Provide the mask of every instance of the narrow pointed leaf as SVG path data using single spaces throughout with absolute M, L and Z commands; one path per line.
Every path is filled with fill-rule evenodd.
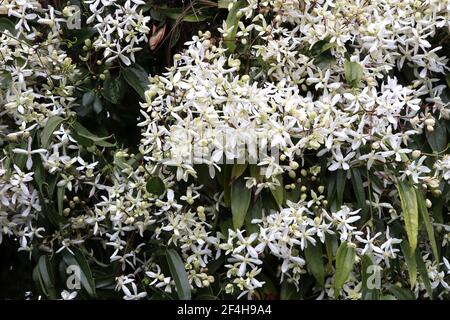
M 419 216 L 419 212 L 417 200 L 416 193 L 413 187 L 410 182 L 398 180 L 397 182 L 397 186 L 401 202 L 402 212 L 405 225 L 405 228 L 410 246 L 413 253 L 417 246 Z
M 430 217 L 425 201 L 424 197 L 420 190 L 416 190 L 417 199 L 419 211 L 427 233 L 432 249 L 433 255 L 437 262 L 439 262 L 439 255 L 433 227 L 431 222 Z
M 239 229 L 243 224 L 250 204 L 251 196 L 251 191 L 245 185 L 245 180 L 241 178 L 234 182 L 231 187 L 231 206 L 233 225 L 234 229 Z
M 167 261 L 171 274 L 176 286 L 177 292 L 178 297 L 182 300 L 191 300 L 191 289 L 190 285 L 184 264 L 179 254 L 173 249 L 168 249 L 166 252 Z
M 353 247 L 349 246 L 347 242 L 342 242 L 337 251 L 336 256 L 336 267 L 334 283 L 334 289 L 335 297 L 338 297 L 342 288 L 344 284 L 347 280 L 354 265 L 356 256 L 355 250 Z
M 413 288 L 416 282 L 417 278 L 417 267 L 415 255 L 414 251 L 412 251 L 410 246 L 406 240 L 404 240 L 400 245 L 407 265 L 409 277 L 411 288 Z
M 308 269 L 313 275 L 317 281 L 321 286 L 324 286 L 325 278 L 325 268 L 323 259 L 322 254 L 322 246 L 319 242 L 314 246 L 310 244 L 304 249 Z

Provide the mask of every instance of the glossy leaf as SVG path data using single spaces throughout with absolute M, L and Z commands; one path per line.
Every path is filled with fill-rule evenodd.
M 409 277 L 411 288 L 413 288 L 416 282 L 417 278 L 417 267 L 415 255 L 414 251 L 412 251 L 410 245 L 409 247 L 408 241 L 404 240 L 400 245 L 407 265 Z
M 417 246 L 418 229 L 419 217 L 419 212 L 416 194 L 414 188 L 409 181 L 405 181 L 397 180 L 397 186 L 401 202 L 402 212 L 405 224 L 405 228 L 410 246 L 413 253 Z
M 439 262 L 439 255 L 433 227 L 430 219 L 430 215 L 427 208 L 423 194 L 418 190 L 416 188 L 417 201 L 421 219 L 425 227 L 432 249 L 433 255 L 437 262 Z
M 278 179 L 279 184 L 272 189 L 271 188 L 271 192 L 274 198 L 278 205 L 282 205 L 284 201 L 284 193 L 285 191 L 283 181 L 283 177 L 280 175 L 279 174 L 276 178 L 277 181 Z
M 105 99 L 114 104 L 118 104 L 123 99 L 125 92 L 125 86 L 123 80 L 119 77 L 113 77 L 110 75 L 108 75 L 105 80 L 103 84 L 103 89 L 102 94 Z
M 427 269 L 422 256 L 419 250 L 418 251 L 417 249 L 415 258 L 417 266 L 417 270 L 419 271 L 419 274 L 426 289 L 429 297 L 432 299 L 433 295 L 433 291 L 431 285 L 430 280 Z
M 338 297 L 342 288 L 344 284 L 347 280 L 353 267 L 355 262 L 356 254 L 354 247 L 349 246 L 347 242 L 342 242 L 337 251 L 336 256 L 336 268 L 334 282 L 334 289 L 335 297 Z
M 191 289 L 187 274 L 185 268 L 184 264 L 181 258 L 177 252 L 173 249 L 167 249 L 166 254 L 167 262 L 173 279 L 175 283 L 179 299 L 184 300 L 191 300 Z
M 49 145 L 54 131 L 57 129 L 64 120 L 62 117 L 57 116 L 53 116 L 47 120 L 47 122 L 42 131 L 40 136 L 41 140 L 41 144 L 43 148 L 48 148 Z
M 233 225 L 234 228 L 237 229 L 241 228 L 244 223 L 247 212 L 250 204 L 251 196 L 251 191 L 245 185 L 245 180 L 241 178 L 233 183 L 231 187 L 231 206 Z
M 375 285 L 377 280 L 376 278 L 376 274 L 369 272 L 377 272 L 370 267 L 375 266 L 370 256 L 365 255 L 362 256 L 360 261 L 361 267 L 361 279 L 362 285 L 361 292 L 363 300 L 377 300 L 379 297 L 379 292 L 377 288 L 369 288 L 368 284 L 371 283 Z
M 320 285 L 324 287 L 325 279 L 325 270 L 324 263 L 322 255 L 322 244 L 318 241 L 315 246 L 308 244 L 304 251 L 306 259 L 307 267 L 310 273 L 312 273 L 315 278 Z
M 72 255 L 67 249 L 62 252 L 62 256 L 63 260 L 67 266 L 78 266 L 80 269 L 80 278 L 81 286 L 91 298 L 96 298 L 96 289 L 95 282 L 91 270 L 87 261 L 82 252 L 78 249 L 74 247 L 71 247 L 71 251 L 75 254 Z
M 163 194 L 165 190 L 165 185 L 163 181 L 159 177 L 155 176 L 154 176 L 150 178 L 146 185 L 146 190 L 150 193 L 154 194 L 158 196 Z
M 396 285 L 393 285 L 389 287 L 389 291 L 398 299 L 396 300 L 415 300 L 415 298 L 411 291 L 407 289 L 400 287 Z
M 430 146 L 434 152 L 441 152 L 446 149 L 447 145 L 447 131 L 446 126 L 444 122 L 446 120 L 442 119 L 440 120 L 436 120 L 433 130 L 434 131 L 425 130 L 427 140 Z
M 38 263 L 36 267 L 39 279 L 39 283 L 43 292 L 48 298 L 52 299 L 56 299 L 57 297 L 55 286 L 55 278 L 52 263 L 51 265 L 50 259 L 48 255 L 41 255 L 39 258 Z
M 231 175 L 231 181 L 233 181 L 240 177 L 245 171 L 247 169 L 248 165 L 249 164 L 233 164 Z
M 148 74 L 143 67 L 137 64 L 134 64 L 122 70 L 122 73 L 127 83 L 139 94 L 142 99 L 145 99 L 145 91 L 147 90 L 149 83 Z

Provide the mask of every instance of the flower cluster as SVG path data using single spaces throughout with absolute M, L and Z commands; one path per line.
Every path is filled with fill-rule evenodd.
M 3 4 L 15 24 L 0 33 L 0 244 L 4 238 L 18 238 L 18 249 L 40 259 L 36 277 L 53 263 L 60 268 L 78 260 L 86 279 L 80 292 L 60 290 L 62 299 L 97 296 L 96 290 L 111 290 L 125 299 L 161 298 L 262 297 L 334 299 L 450 298 L 449 242 L 450 160 L 448 145 L 450 113 L 446 75 L 450 69 L 443 47 L 450 33 L 450 2 L 446 0 L 409 1 L 391 0 L 305 0 L 230 0 L 229 17 L 216 29 L 197 33 L 173 59 L 173 63 L 164 74 L 150 75 L 141 95 L 138 146 L 113 144 L 108 134 L 94 134 L 81 123 L 80 107 L 91 106 L 99 114 L 100 89 L 105 99 L 120 105 L 121 73 L 135 90 L 143 80 L 134 53 L 146 48 L 149 18 L 144 0 L 90 0 L 81 2 L 89 11 L 86 22 L 96 34 L 83 40 L 73 52 L 72 40 L 65 39 L 69 9 L 43 8 L 38 1 L 10 1 Z M 121 70 L 115 79 L 112 67 Z M 84 85 L 92 85 L 92 91 L 84 91 Z M 107 120 L 114 118 L 106 110 Z M 50 297 L 50 290 L 41 290 Z
M 145 1 L 139 0 L 128 0 L 124 1 L 110 0 L 92 0 L 84 2 L 90 6 L 88 6 L 91 14 L 86 21 L 87 24 L 92 24 L 98 33 L 98 37 L 92 42 L 88 42 L 89 46 L 87 49 L 91 47 L 96 51 L 102 51 L 106 64 L 118 59 L 126 65 L 129 65 L 135 61 L 134 53 L 142 49 L 142 44 L 148 41 L 147 35 L 150 31 L 148 25 L 150 17 L 144 15 L 142 5 L 145 5 Z

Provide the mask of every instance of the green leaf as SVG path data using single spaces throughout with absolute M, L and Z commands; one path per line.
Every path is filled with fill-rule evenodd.
M 71 250 L 74 254 L 73 256 L 67 249 L 62 252 L 62 256 L 64 263 L 68 266 L 78 266 L 80 269 L 80 277 L 81 277 L 80 281 L 82 287 L 91 298 L 96 298 L 95 282 L 91 270 L 87 261 L 85 257 L 81 251 L 77 248 L 71 246 Z
M 380 298 L 380 300 L 397 300 L 395 296 L 388 294 L 384 295 L 383 294 Z
M 2 32 L 9 31 L 11 35 L 15 35 L 16 34 L 15 25 L 10 19 L 1 17 L 3 18 L 0 18 L 0 32 Z
M 391 285 L 388 290 L 399 300 L 415 300 L 415 298 L 411 291 L 407 289 L 400 287 L 396 285 Z
M 363 183 L 360 170 L 357 168 L 351 168 L 351 174 L 352 184 L 355 196 L 357 201 L 358 207 L 362 209 L 361 211 L 363 220 L 362 222 L 363 224 L 366 220 L 368 211 L 367 206 L 365 193 L 363 185 Z
M 308 270 L 309 270 L 310 274 L 311 272 L 319 284 L 323 287 L 325 282 L 325 270 L 324 263 L 322 255 L 322 247 L 321 243 L 317 242 L 315 246 L 308 244 L 304 251 Z
M 248 164 L 233 164 L 231 175 L 231 182 L 232 182 L 241 176 L 245 171 L 248 166 Z
M 371 274 L 368 274 L 369 268 L 374 265 L 374 264 L 370 256 L 366 255 L 365 255 L 361 257 L 361 270 L 362 286 L 361 291 L 363 300 L 378 300 L 379 296 L 379 291 L 376 289 L 369 289 L 368 286 L 369 281 L 376 280 L 376 279 L 371 278 L 375 275 Z
M 180 8 L 158 7 L 158 10 L 160 14 L 167 17 L 172 20 L 188 22 L 199 22 L 204 21 L 211 18 L 211 16 L 205 15 L 200 15 L 198 11 L 193 11 L 193 13 L 192 14 L 188 14 L 185 8 Z
M 105 99 L 114 104 L 119 104 L 122 99 L 123 99 L 125 92 L 125 86 L 123 81 L 121 77 L 111 77 L 111 75 L 108 75 L 105 80 L 103 84 L 103 87 L 102 94 Z
M 325 244 L 327 257 L 328 261 L 327 266 L 327 272 L 330 273 L 332 272 L 332 263 L 334 259 L 335 251 L 336 253 L 338 248 L 337 243 L 337 239 L 335 235 L 326 234 L 325 239 Z
M 288 281 L 284 280 L 281 285 L 280 294 L 280 300 L 301 300 L 301 294 L 293 284 Z
M 434 152 L 441 152 L 446 149 L 447 145 L 447 131 L 446 126 L 444 122 L 446 120 L 442 119 L 440 121 L 436 120 L 434 128 L 434 130 L 430 132 L 429 130 L 425 130 L 426 132 L 426 137 L 428 142 L 430 146 Z
M 356 254 L 354 248 L 349 246 L 347 242 L 342 242 L 337 251 L 336 256 L 336 269 L 334 283 L 334 288 L 335 298 L 338 298 L 341 290 L 344 284 L 347 280 L 354 265 L 355 261 Z
M 166 252 L 167 261 L 171 274 L 176 286 L 178 297 L 182 300 L 191 300 L 191 288 L 185 268 L 184 264 L 179 254 L 173 249 L 168 249 Z
M 274 197 L 278 205 L 282 205 L 284 201 L 284 190 L 283 179 L 282 175 L 279 175 L 275 178 L 278 180 L 279 184 L 272 189 L 270 189 L 272 194 Z
M 406 240 L 403 240 L 401 244 L 400 245 L 407 265 L 409 277 L 411 288 L 413 288 L 416 282 L 417 278 L 417 266 L 414 251 L 411 250 L 411 248 Z
M 142 99 L 145 99 L 145 91 L 147 90 L 149 83 L 148 74 L 143 67 L 137 64 L 134 64 L 122 70 L 123 75 L 127 83 L 139 94 Z
M 417 268 L 419 272 L 420 276 L 430 298 L 431 299 L 433 299 L 433 292 L 428 274 L 428 272 L 422 256 L 419 250 L 417 250 L 416 253 L 416 258 Z
M 245 220 L 246 231 L 250 234 L 252 233 L 256 233 L 260 230 L 257 224 L 253 224 L 252 221 L 254 219 L 261 219 L 262 215 L 262 202 L 261 197 L 258 197 L 251 205 L 246 215 Z
M 93 109 L 95 113 L 99 114 L 103 109 L 103 107 L 100 97 L 96 95 L 95 98 L 93 105 Z
M 0 72 L 0 89 L 5 90 L 7 90 L 10 86 L 12 81 L 12 77 L 10 73 L 5 70 L 1 71 Z
M 51 299 L 55 299 L 57 298 L 55 286 L 55 279 L 52 265 L 48 256 L 49 255 L 41 255 L 39 258 L 38 263 L 36 267 L 39 279 L 38 283 L 40 284 L 42 290 L 47 297 Z
M 446 82 L 448 87 L 450 88 L 450 73 L 447 73 L 445 79 L 446 77 Z
M 239 229 L 243 224 L 250 204 L 251 196 L 251 191 L 245 185 L 245 180 L 241 178 L 232 184 L 231 189 L 231 206 L 233 225 L 234 229 Z
M 150 193 L 154 194 L 158 196 L 163 194 L 166 188 L 164 182 L 159 177 L 155 176 L 154 176 L 150 178 L 146 185 L 146 190 Z
M 226 20 L 226 24 L 227 28 L 231 28 L 227 35 L 224 39 L 225 44 L 230 52 L 234 52 L 236 48 L 236 36 L 238 29 L 238 24 L 243 15 L 238 11 L 246 5 L 246 1 L 242 0 L 238 0 L 240 1 L 235 2 L 229 12 Z
M 57 190 L 57 200 L 58 212 L 61 217 L 63 213 L 63 203 L 65 192 L 65 188 L 64 186 L 62 187 L 58 187 Z
M 90 131 L 78 122 L 73 123 L 73 128 L 77 136 L 81 137 L 85 139 L 89 142 L 88 146 L 94 144 L 104 147 L 113 147 L 116 145 L 109 142 L 105 141 L 107 139 L 111 137 L 112 136 L 103 137 L 99 137 Z
M 95 99 L 95 93 L 92 91 L 88 91 L 83 94 L 81 103 L 83 107 L 88 107 L 92 105 L 94 103 Z
M 417 246 L 418 228 L 419 216 L 419 212 L 416 194 L 414 188 L 409 181 L 402 181 L 398 179 L 397 182 L 397 186 L 401 202 L 402 211 L 405 225 L 405 228 L 412 252 L 414 252 Z
M 84 114 L 86 114 L 92 110 L 96 113 L 98 114 L 99 113 L 103 110 L 103 106 L 100 98 L 97 94 L 92 91 L 85 92 L 82 98 L 81 105 L 85 111 L 84 110 Z
M 60 125 L 64 120 L 62 117 L 57 116 L 53 116 L 48 119 L 46 124 L 42 131 L 40 136 L 42 148 L 48 148 L 50 143 L 51 138 L 53 133 Z
M 420 190 L 416 190 L 417 199 L 420 215 L 425 226 L 426 231 L 431 244 L 432 250 L 434 257 L 437 262 L 440 260 L 436 241 L 434 233 L 434 229 L 431 222 L 430 217 L 425 201 L 424 197 Z
M 349 84 L 353 87 L 359 86 L 358 85 L 362 79 L 363 75 L 363 69 L 361 65 L 357 62 L 346 60 L 344 64 L 345 77 L 348 84 Z
M 316 57 L 329 50 L 334 47 L 334 43 L 331 43 L 329 42 L 330 38 L 328 37 L 326 38 L 318 41 L 311 47 L 310 52 L 311 56 Z
M 337 209 L 338 209 L 342 206 L 343 202 L 343 197 L 345 188 L 346 180 L 346 173 L 344 170 L 340 169 L 337 171 L 336 186 L 336 197 Z

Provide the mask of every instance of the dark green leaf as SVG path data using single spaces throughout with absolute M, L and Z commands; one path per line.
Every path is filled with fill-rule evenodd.
M 103 107 L 100 97 L 96 95 L 93 105 L 93 109 L 95 113 L 99 114 L 103 109 Z
M 154 176 L 150 178 L 146 185 L 146 190 L 150 193 L 154 194 L 158 196 L 163 194 L 165 190 L 165 185 L 163 181 L 158 177 L 156 176 Z
M 185 268 L 184 264 L 181 258 L 177 252 L 173 249 L 168 249 L 166 252 L 167 263 L 168 263 L 171 274 L 176 286 L 178 297 L 182 300 L 191 300 L 191 288 Z
M 125 91 L 125 86 L 123 81 L 121 77 L 112 77 L 108 75 L 105 80 L 103 84 L 103 89 L 102 94 L 105 99 L 114 104 L 119 104 L 123 97 L 124 97 Z
M 431 300 L 433 297 L 433 292 L 428 274 L 428 272 L 422 256 L 419 250 L 417 250 L 416 253 L 416 258 L 417 268 L 419 272 L 420 276 L 430 298 Z
M 411 288 L 413 288 L 416 282 L 417 276 L 417 267 L 415 255 L 414 251 L 412 251 L 407 240 L 403 240 L 401 244 L 400 245 L 407 265 L 409 277 Z
M 41 255 L 39 258 L 38 263 L 36 267 L 38 271 L 39 276 L 43 291 L 47 296 L 48 298 L 53 299 L 57 298 L 55 287 L 55 279 L 52 265 L 48 256 L 46 255 Z
M 354 247 L 349 246 L 347 242 L 342 242 L 337 251 L 336 256 L 336 269 L 334 283 L 334 290 L 335 298 L 338 297 L 343 286 L 347 280 L 354 265 L 356 255 Z
M 282 205 L 284 201 L 284 195 L 285 189 L 283 183 L 283 179 L 282 175 L 279 175 L 275 178 L 278 180 L 279 184 L 272 189 L 271 188 L 271 192 L 275 199 L 278 205 Z
M 396 285 L 393 285 L 389 287 L 389 291 L 399 300 L 415 300 L 415 298 L 411 291 L 407 289 L 400 287 Z
M 0 18 L 0 32 L 2 32 L 9 31 L 11 35 L 15 35 L 16 34 L 15 25 L 10 19 L 1 17 L 3 18 Z
M 58 212 L 61 217 L 63 213 L 63 204 L 65 192 L 65 188 L 64 186 L 62 187 L 58 187 L 57 190 L 57 200 Z
M 444 121 L 446 120 L 442 119 L 440 120 L 436 120 L 434 128 L 434 130 L 430 132 L 429 130 L 425 130 L 426 132 L 426 137 L 428 142 L 430 146 L 434 152 L 442 152 L 447 146 L 447 133 L 446 126 Z
M 431 222 L 430 217 L 425 201 L 423 194 L 418 190 L 416 189 L 417 200 L 418 204 L 419 211 L 426 230 L 432 249 L 434 257 L 435 258 L 438 263 L 439 261 L 439 255 L 436 241 L 434 233 L 434 229 Z
M 306 259 L 307 267 L 310 273 L 312 273 L 315 278 L 319 284 L 323 287 L 325 282 L 325 268 L 323 259 L 322 254 L 322 246 L 320 242 L 317 242 L 315 246 L 308 244 L 304 251 Z
M 88 263 L 86 259 L 80 250 L 74 247 L 71 247 L 72 252 L 73 250 L 74 256 L 67 250 L 62 251 L 62 256 L 63 260 L 67 266 L 78 266 L 80 269 L 80 277 L 81 277 L 80 281 L 82 287 L 91 298 L 96 298 L 95 282 L 90 268 Z
M 346 171 L 340 169 L 337 171 L 336 186 L 336 200 L 337 208 L 339 208 L 342 206 L 343 202 L 343 197 L 345 188 L 346 180 Z
M 258 224 L 253 224 L 252 221 L 254 219 L 261 219 L 262 217 L 262 201 L 260 196 L 256 201 L 252 203 L 246 215 L 245 220 L 246 230 L 249 234 L 253 233 L 257 233 L 259 231 L 259 227 Z
M 402 212 L 405 224 L 405 228 L 411 248 L 411 251 L 414 252 L 417 246 L 419 212 L 416 194 L 414 188 L 409 181 L 405 181 L 397 180 L 397 186 L 401 202 Z
M 12 81 L 12 78 L 10 73 L 5 70 L 1 71 L 0 72 L 0 89 L 2 90 L 6 90 L 9 88 Z
M 139 94 L 142 99 L 145 99 L 145 91 L 147 90 L 149 83 L 148 74 L 143 67 L 137 64 L 134 64 L 122 70 L 123 75 L 127 83 Z
M 113 147 L 116 145 L 109 142 L 105 141 L 106 139 L 110 138 L 110 136 L 104 137 L 99 137 L 90 131 L 78 122 L 73 123 L 73 128 L 76 134 L 80 137 L 85 139 L 89 142 L 88 146 L 94 144 L 104 147 Z
M 329 42 L 330 39 L 328 38 L 324 38 L 326 39 L 320 40 L 313 45 L 310 50 L 310 53 L 312 57 L 316 57 L 329 50 L 334 47 L 334 44 Z
M 363 220 L 361 219 L 363 223 L 366 221 L 367 215 L 368 210 L 367 209 L 366 197 L 363 185 L 363 183 L 360 170 L 357 168 L 351 168 L 351 174 L 352 184 L 355 195 L 357 201 L 358 207 L 362 209 L 361 211 Z
M 64 120 L 64 119 L 58 116 L 53 116 L 48 119 L 46 124 L 42 131 L 40 136 L 41 140 L 41 144 L 43 148 L 48 148 L 53 133 L 60 125 Z
M 233 183 L 231 187 L 231 206 L 233 222 L 234 229 L 239 229 L 243 224 L 250 204 L 251 196 L 251 191 L 245 185 L 245 180 L 241 178 Z
M 158 9 L 159 13 L 169 18 L 170 19 L 178 21 L 191 22 L 199 22 L 204 21 L 211 18 L 212 17 L 205 15 L 201 15 L 198 11 L 194 11 L 191 13 L 187 13 L 190 11 L 187 11 L 183 8 L 175 8 L 161 7 L 159 8 Z
M 240 177 L 245 171 L 248 166 L 248 164 L 233 164 L 231 175 L 231 181 L 233 181 Z
M 361 291 L 363 300 L 377 300 L 379 296 L 379 292 L 378 288 L 369 289 L 368 283 L 370 282 L 375 285 L 377 280 L 376 275 L 372 272 L 378 272 L 375 270 L 370 270 L 371 266 L 375 266 L 372 260 L 368 255 L 361 256 L 361 274 L 362 286 Z

